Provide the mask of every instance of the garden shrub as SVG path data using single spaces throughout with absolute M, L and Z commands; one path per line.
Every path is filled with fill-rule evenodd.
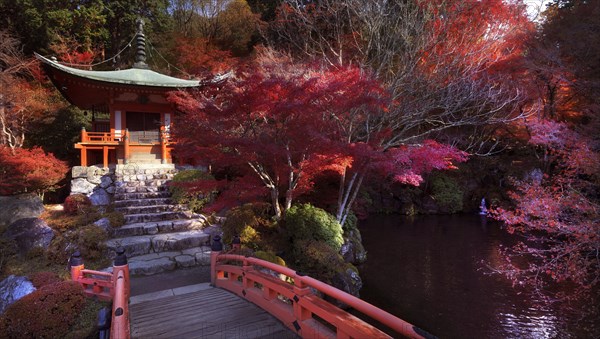
M 66 336 L 70 331 L 71 326 L 78 320 L 78 316 L 86 302 L 82 288 L 77 282 L 69 281 L 64 281 L 44 286 L 10 305 L 0 319 L 0 335 L 12 338 L 58 338 Z
M 213 176 L 205 171 L 194 169 L 189 170 L 184 170 L 176 174 L 169 185 L 169 190 L 171 194 L 171 198 L 175 203 L 185 205 L 192 211 L 198 213 L 203 209 L 206 204 L 210 203 L 213 200 L 214 192 L 197 192 L 191 193 L 186 184 L 202 180 L 215 180 Z
M 81 253 L 82 257 L 88 260 L 100 260 L 105 258 L 106 247 L 105 242 L 108 238 L 107 233 L 100 227 L 93 225 L 87 225 L 75 231 L 71 236 L 73 242 Z
M 45 286 L 57 283 L 63 281 L 57 274 L 53 272 L 44 271 L 40 271 L 32 274 L 28 277 L 36 289 L 39 289 Z
M 343 243 L 343 233 L 341 225 L 337 222 L 334 216 L 321 209 L 308 204 L 302 204 L 291 208 L 286 212 L 285 221 L 285 226 L 292 242 L 294 247 L 298 247 L 297 242 L 304 240 L 313 240 L 319 242 L 323 242 L 327 244 L 335 251 L 339 251 Z
M 294 245 L 292 253 L 296 269 L 315 278 L 323 281 L 330 284 L 332 279 L 338 271 L 345 269 L 346 264 L 340 254 L 326 242 L 312 239 L 303 239 L 297 241 Z
M 263 203 L 256 203 L 254 204 L 246 204 L 242 206 L 231 209 L 226 215 L 226 219 L 222 226 L 223 232 L 223 240 L 225 244 L 230 244 L 234 236 L 239 235 L 242 245 L 255 250 L 261 249 L 265 250 L 273 247 L 270 243 L 275 232 L 274 224 L 269 215 L 270 205 Z
M 122 212 L 114 211 L 110 211 L 112 212 L 107 212 L 103 214 L 103 217 L 106 217 L 110 222 L 110 226 L 114 228 L 122 227 L 125 223 L 125 217 L 123 213 Z
M 431 193 L 432 197 L 443 212 L 450 213 L 454 213 L 462 211 L 463 207 L 463 192 L 455 180 L 440 172 L 433 174 L 430 180 Z
M 283 266 L 285 267 L 286 265 L 285 261 L 274 253 L 269 251 L 258 251 L 254 253 L 255 257 L 278 265 Z
M 63 205 L 64 207 L 64 212 L 69 215 L 73 215 L 82 214 L 86 211 L 88 207 L 92 206 L 91 200 L 87 196 L 83 194 L 74 194 L 68 196 L 65 200 Z

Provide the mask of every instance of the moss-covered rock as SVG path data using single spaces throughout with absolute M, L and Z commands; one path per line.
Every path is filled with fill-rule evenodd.
M 341 248 L 340 252 L 345 262 L 357 265 L 365 263 L 367 259 L 367 252 L 364 247 L 362 243 L 362 238 L 359 229 L 353 229 L 345 232 L 344 235 L 344 242 Z

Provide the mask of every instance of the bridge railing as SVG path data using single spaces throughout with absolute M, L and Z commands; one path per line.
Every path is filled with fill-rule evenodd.
M 130 338 L 129 296 L 130 296 L 129 269 L 126 257 L 123 250 L 118 250 L 117 255 L 114 261 L 112 272 L 105 272 L 85 269 L 83 261 L 79 252 L 77 251 L 71 256 L 69 263 L 71 279 L 80 283 L 84 290 L 84 294 L 88 297 L 106 301 L 112 301 L 112 314 L 110 332 L 110 338 L 126 339 Z
M 221 253 L 222 246 L 219 242 L 220 238 L 215 237 L 211 259 L 211 282 L 214 286 L 226 289 L 255 304 L 270 313 L 303 338 L 389 338 L 389 335 L 320 297 L 319 292 L 349 306 L 388 327 L 400 335 L 411 338 L 435 338 L 435 337 L 413 325 L 356 297 L 329 285 L 296 271 L 261 259 L 228 253 Z

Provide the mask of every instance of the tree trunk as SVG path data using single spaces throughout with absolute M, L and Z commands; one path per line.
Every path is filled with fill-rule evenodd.
M 276 220 L 280 220 L 282 216 L 282 212 L 281 207 L 279 201 L 279 193 L 277 187 L 273 187 L 272 189 L 271 187 L 271 198 Z

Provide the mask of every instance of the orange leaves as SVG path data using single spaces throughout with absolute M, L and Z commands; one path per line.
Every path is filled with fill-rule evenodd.
M 68 170 L 66 163 L 57 159 L 51 154 L 45 153 L 41 148 L 37 147 L 30 149 L 16 148 L 14 155 L 9 147 L 4 146 L 0 146 L 0 195 L 9 195 L 27 192 L 43 192 L 55 188 L 59 181 L 64 178 Z
M 189 74 L 213 74 L 225 72 L 232 68 L 237 62 L 236 58 L 232 57 L 231 52 L 221 50 L 209 43 L 208 39 L 202 38 L 184 38 L 182 37 L 177 39 L 176 48 L 178 59 L 178 64 L 185 68 Z

